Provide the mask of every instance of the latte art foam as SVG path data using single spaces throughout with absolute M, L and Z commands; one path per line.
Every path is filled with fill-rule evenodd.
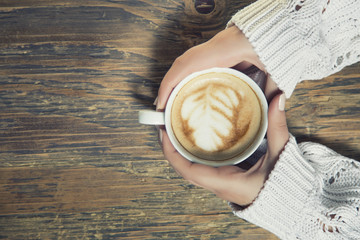
M 226 160 L 239 154 L 246 149 L 256 136 L 261 123 L 261 107 L 256 95 L 250 87 L 244 82 L 238 78 L 230 74 L 224 73 L 208 73 L 195 78 L 185 85 L 176 96 L 172 110 L 172 127 L 176 137 L 182 146 L 188 151 L 194 155 L 207 160 Z
M 249 123 L 247 122 L 241 126 L 236 126 L 242 99 L 241 95 L 240 95 L 232 89 L 216 83 L 211 83 L 208 85 L 199 89 L 195 93 L 184 100 L 181 110 L 181 117 L 184 121 L 183 130 L 185 132 L 192 138 L 193 144 L 205 151 L 220 151 L 228 148 L 237 138 L 242 136 L 247 131 Z

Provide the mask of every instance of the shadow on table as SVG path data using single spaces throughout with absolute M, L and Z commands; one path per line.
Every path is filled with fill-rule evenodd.
M 168 13 L 159 12 L 155 15 L 162 15 L 164 20 L 163 25 L 159 25 L 157 29 L 154 33 L 156 36 L 152 49 L 153 62 L 151 66 L 151 72 L 149 76 L 148 81 L 144 83 L 147 90 L 145 94 L 142 88 L 145 86 L 137 86 L 134 90 L 134 97 L 143 108 L 154 108 L 153 103 L 157 95 L 158 89 L 163 78 L 166 73 L 175 59 L 188 49 L 208 40 L 218 32 L 224 29 L 228 21 L 235 12 L 249 3 L 239 3 L 233 0 L 223 1 L 215 1 L 215 5 L 211 12 L 207 13 L 208 6 L 199 6 L 198 2 L 205 2 L 203 1 L 186 1 L 167 7 Z

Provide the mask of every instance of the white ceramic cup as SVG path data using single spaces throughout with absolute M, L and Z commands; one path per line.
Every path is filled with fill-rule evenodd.
M 170 95 L 164 112 L 159 112 L 152 110 L 143 110 L 139 112 L 139 123 L 149 125 L 164 125 L 171 142 L 177 151 L 184 157 L 190 161 L 207 165 L 216 167 L 237 164 L 245 160 L 254 153 L 261 143 L 265 136 L 268 124 L 267 116 L 268 108 L 268 104 L 263 92 L 257 84 L 248 76 L 236 70 L 228 68 L 212 68 L 191 74 L 181 81 L 174 89 Z M 261 106 L 262 116 L 260 128 L 256 137 L 247 149 L 234 157 L 229 159 L 218 161 L 202 159 L 188 152 L 178 141 L 173 131 L 171 124 L 171 111 L 174 100 L 181 88 L 187 83 L 196 77 L 206 73 L 227 73 L 239 78 L 240 81 L 245 81 L 250 86 L 257 96 Z

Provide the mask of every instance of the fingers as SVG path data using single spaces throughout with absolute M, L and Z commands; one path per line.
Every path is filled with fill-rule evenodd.
M 280 94 L 275 96 L 271 102 L 269 106 L 268 119 L 268 129 L 267 133 L 268 145 L 269 156 L 271 160 L 276 160 L 286 144 L 289 138 L 289 134 L 287 126 L 285 111 L 284 112 L 285 107 L 285 103 L 286 99 L 284 94 Z
M 268 74 L 266 82 L 265 90 L 264 92 L 266 97 L 269 103 L 270 102 L 271 102 L 274 97 L 279 94 L 281 94 L 281 92 L 278 87 L 276 83 L 272 80 L 272 79 Z
M 193 163 L 183 157 L 179 154 L 171 143 L 166 131 L 161 130 L 162 138 L 162 142 L 163 150 L 165 157 L 176 171 L 181 175 L 187 180 L 197 185 L 202 187 L 207 188 L 207 183 L 206 179 L 208 175 L 216 175 L 216 168 L 214 168 L 204 165 Z
M 184 170 L 182 169 L 186 169 L 190 168 L 192 163 L 184 158 L 177 152 L 175 148 L 171 143 L 169 138 L 165 130 L 160 130 L 160 137 L 162 144 L 163 152 L 165 157 L 177 172 L 181 175 L 183 175 Z
M 177 172 L 184 177 L 184 179 L 193 184 L 211 191 L 221 198 L 228 201 L 236 203 L 240 205 L 245 205 L 250 204 L 257 195 L 263 183 L 263 178 L 258 174 L 247 175 L 245 170 L 235 166 L 227 166 L 216 168 L 191 162 L 181 156 L 172 145 L 165 131 L 161 131 L 162 136 L 163 151 L 166 158 Z
M 196 185 L 212 191 L 216 192 L 220 189 L 226 188 L 226 182 L 228 182 L 232 174 L 241 173 L 245 171 L 235 166 L 228 166 L 216 168 L 201 164 L 191 162 L 183 157 L 179 154 L 171 143 L 165 130 L 161 130 L 162 138 L 163 150 L 165 157 L 176 171 L 187 180 L 192 183 Z
M 251 44 L 240 30 L 236 27 L 231 27 L 224 30 L 208 41 L 202 44 L 192 48 L 176 59 L 164 78 L 159 88 L 157 109 L 164 109 L 168 98 L 171 92 L 179 82 L 191 73 L 214 67 L 232 67 L 242 62 L 248 62 L 244 65 L 248 65 L 250 64 L 255 65 L 260 69 L 264 69 L 264 67 L 260 61 Z
M 163 81 L 161 83 L 158 94 L 158 100 L 157 109 L 164 109 L 168 98 L 171 92 L 181 80 L 183 80 L 185 77 L 194 72 L 203 70 L 207 68 L 212 65 L 208 60 L 210 59 L 206 57 L 202 57 L 202 55 L 207 54 L 202 49 L 207 48 L 202 45 L 199 45 L 187 51 L 182 55 L 176 59 L 171 67 L 164 77 Z

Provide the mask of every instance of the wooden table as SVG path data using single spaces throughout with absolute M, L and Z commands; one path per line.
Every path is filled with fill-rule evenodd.
M 24 1 L 0 0 L 0 239 L 277 239 L 273 234 L 233 216 L 226 203 L 205 190 L 193 186 L 177 175 L 164 158 L 157 142 L 158 137 L 155 128 L 137 124 L 137 114 L 140 109 L 151 108 L 161 80 L 174 59 L 187 49 L 210 38 L 224 27 L 232 14 L 252 1 L 216 1 L 215 10 L 208 14 L 201 14 L 196 11 L 192 0 L 137 0 L 127 1 L 85 0 L 73 1 L 30 0 Z M 314 140 L 327 145 L 347 156 L 359 159 L 360 154 L 359 93 L 359 64 L 355 64 L 332 76 L 320 81 L 301 83 L 286 107 L 291 132 L 301 140 Z

